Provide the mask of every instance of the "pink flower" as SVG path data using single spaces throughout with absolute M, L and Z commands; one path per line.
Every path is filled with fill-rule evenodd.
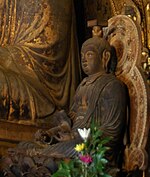
M 85 163 L 88 164 L 92 162 L 92 157 L 89 155 L 79 155 L 80 160 Z

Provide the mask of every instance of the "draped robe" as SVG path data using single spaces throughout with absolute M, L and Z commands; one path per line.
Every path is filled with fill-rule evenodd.
M 126 86 L 112 74 L 108 74 L 103 75 L 99 74 L 99 73 L 88 77 L 83 80 L 79 86 L 74 97 L 73 103 L 70 109 L 69 115 L 73 121 L 72 132 L 75 138 L 68 141 L 61 142 L 51 145 L 49 145 L 45 148 L 38 146 L 34 143 L 28 142 L 23 142 L 19 144 L 18 148 L 24 149 L 28 150 L 26 152 L 33 156 L 37 153 L 42 155 L 46 157 L 65 158 L 71 158 L 75 156 L 77 152 L 73 149 L 77 144 L 83 142 L 83 141 L 79 135 L 77 129 L 80 128 L 89 128 L 93 119 L 99 129 L 103 131 L 103 136 L 112 138 L 108 145 L 110 149 L 106 155 L 109 160 L 111 165 L 116 165 L 118 160 L 119 152 L 121 152 L 123 143 L 123 139 L 125 131 L 126 120 L 127 112 L 127 93 Z
M 76 87 L 80 79 L 80 68 L 75 30 L 73 2 L 69 0 L 0 0 L 0 80 L 0 118 L 10 120 L 8 121 L 19 120 L 28 120 L 34 122 L 38 118 L 44 118 L 50 116 L 57 109 L 67 109 L 75 92 Z

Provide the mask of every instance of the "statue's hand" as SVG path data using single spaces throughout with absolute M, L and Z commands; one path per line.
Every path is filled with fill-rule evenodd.
M 68 118 L 68 116 L 64 110 L 62 110 L 57 112 L 53 115 L 53 119 L 54 119 L 56 124 L 55 125 L 54 127 L 59 126 L 65 122 L 67 122 L 71 127 L 71 121 L 69 116 Z
M 71 121 L 69 117 L 67 115 L 64 110 L 62 110 L 56 113 L 55 114 L 53 117 L 53 118 L 55 121 L 55 125 L 51 128 L 45 132 L 49 137 L 54 136 L 58 134 L 58 132 L 64 132 L 68 133 L 71 132 Z
M 57 136 L 54 136 L 56 140 L 61 141 L 68 141 L 72 139 L 72 137 L 71 133 L 59 132 Z
M 64 141 L 68 139 L 70 139 L 71 126 L 71 122 L 69 117 L 67 115 L 64 110 L 58 112 L 54 115 L 55 125 L 54 127 L 49 129 L 45 131 L 43 130 L 39 130 L 35 133 L 34 138 L 35 142 L 36 142 L 44 144 L 49 144 L 53 143 L 54 139 L 56 139 L 58 141 Z
M 70 123 L 69 125 L 68 122 L 63 120 L 64 121 L 61 121 L 59 126 L 54 127 L 50 129 L 45 132 L 49 137 L 55 136 L 56 135 L 57 137 L 58 134 L 64 132 L 62 133 L 66 132 L 64 133 L 70 133 L 71 131 Z
M 34 138 L 35 142 L 47 143 L 46 142 L 47 136 L 48 136 L 46 132 L 45 131 L 40 129 L 41 130 L 39 130 L 35 133 Z

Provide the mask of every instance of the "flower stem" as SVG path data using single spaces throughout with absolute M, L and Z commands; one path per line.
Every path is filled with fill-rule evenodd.
M 87 165 L 84 166 L 85 168 L 84 172 L 85 170 L 85 177 L 87 177 L 88 173 L 87 172 Z

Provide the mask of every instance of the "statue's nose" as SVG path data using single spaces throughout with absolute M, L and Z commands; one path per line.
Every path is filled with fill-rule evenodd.
M 82 62 L 83 64 L 87 62 L 86 58 L 85 56 L 82 60 Z

